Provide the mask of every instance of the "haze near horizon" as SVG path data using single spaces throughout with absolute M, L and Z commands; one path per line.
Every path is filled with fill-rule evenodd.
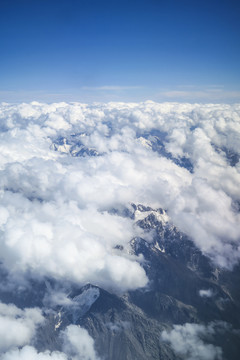
M 166 101 L 195 102 L 239 102 L 240 96 L 240 48 L 239 44 L 240 24 L 240 5 L 238 1 L 176 1 L 144 0 L 136 1 L 60 0 L 10 1 L 2 0 L 0 6 L 0 37 L 1 47 L 0 70 L 0 101 L 6 102 L 55 101 L 103 102 L 114 101 L 140 101 L 151 100 L 159 102 Z

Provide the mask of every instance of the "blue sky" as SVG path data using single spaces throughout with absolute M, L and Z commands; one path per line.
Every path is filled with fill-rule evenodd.
M 220 0 L 203 1 L 159 0 L 118 0 L 0 0 L 0 101 L 86 101 L 142 101 L 148 99 L 158 101 L 170 101 L 235 102 L 240 100 L 240 2 Z

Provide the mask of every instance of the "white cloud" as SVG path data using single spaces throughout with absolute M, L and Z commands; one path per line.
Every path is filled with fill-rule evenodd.
M 43 352 L 39 352 L 32 346 L 26 345 L 21 348 L 14 348 L 10 349 L 6 352 L 0 354 L 0 359 L 3 360 L 64 360 L 72 359 L 70 360 L 100 360 L 94 348 L 94 341 L 87 331 L 79 326 L 73 325 L 69 325 L 65 330 L 61 332 L 61 339 L 63 342 L 62 351 L 55 351 L 51 352 L 47 350 Z M 15 343 L 16 347 L 22 344 Z
M 216 324 L 212 323 L 207 325 L 187 323 L 183 325 L 174 325 L 172 330 L 168 332 L 166 330 L 161 333 L 161 339 L 169 343 L 176 354 L 182 357 L 186 360 L 218 360 L 222 359 L 222 351 L 220 347 L 213 345 L 209 343 L 212 337 L 215 333 L 215 328 Z
M 240 216 L 233 206 L 240 198 L 240 167 L 236 160 L 240 152 L 239 105 L 188 104 L 166 103 L 160 104 L 149 101 L 144 103 L 116 103 L 87 105 L 78 103 L 62 103 L 46 104 L 36 103 L 15 105 L 5 104 L 0 105 L 0 176 L 1 198 L 0 221 L 1 232 L 0 239 L 1 261 L 13 279 L 18 282 L 29 274 L 33 277 L 42 278 L 49 276 L 59 280 L 63 279 L 80 284 L 92 283 L 108 289 L 121 290 L 133 289 L 146 285 L 147 278 L 141 264 L 142 258 L 137 258 L 129 254 L 129 242 L 133 236 L 144 236 L 134 224 L 133 220 L 107 213 L 113 208 L 122 209 L 132 203 L 142 203 L 156 208 L 163 207 L 178 227 L 192 238 L 196 245 L 218 265 L 230 268 L 240 260 Z M 171 160 L 152 150 L 151 146 L 146 147 L 138 138 L 147 138 L 152 129 L 163 137 L 161 146 L 176 160 Z M 183 157 L 187 158 L 194 168 L 192 173 L 177 164 Z M 74 156 L 80 149 L 93 149 L 98 156 Z M 65 152 L 55 151 L 53 144 L 58 142 L 67 144 Z M 123 245 L 124 251 L 114 249 L 116 245 Z M 235 163 L 231 164 L 231 156 L 235 157 Z
M 128 86 L 112 85 L 103 85 L 105 86 L 91 87 L 86 87 L 86 86 L 81 89 L 86 90 L 105 90 L 114 91 L 125 90 L 129 90 L 133 89 L 133 90 L 137 89 L 141 89 L 144 87 L 140 86 Z
M 90 336 L 87 331 L 79 326 L 73 325 L 68 326 L 60 335 L 63 343 L 61 352 L 57 351 L 51 352 L 47 350 L 43 352 L 38 352 L 33 346 L 37 334 L 36 332 L 37 328 L 44 324 L 45 320 L 40 309 L 36 308 L 29 308 L 21 309 L 12 304 L 6 304 L 0 303 L 0 360 L 11 360 L 15 359 L 24 360 L 66 360 L 70 358 L 73 360 L 99 360 L 94 348 L 94 341 Z M 82 295 L 82 297 L 75 300 L 79 304 L 86 306 L 86 302 L 81 301 L 83 297 L 92 303 L 94 300 L 90 298 L 97 289 L 91 288 Z
M 99 359 L 94 348 L 94 342 L 92 338 L 87 331 L 79 326 L 73 325 L 69 325 L 63 332 L 62 334 L 64 342 L 63 347 L 64 352 L 71 356 L 71 360 L 79 360 L 77 359 L 86 360 L 97 360 Z
M 199 291 L 199 295 L 202 297 L 208 297 L 206 298 L 211 297 L 213 296 L 213 292 L 212 289 L 202 289 L 200 290 Z
M 5 235 L 2 239 L 2 252 L 3 264 L 13 276 L 19 276 L 27 270 L 35 277 L 52 276 L 56 279 L 68 279 L 69 281 L 83 284 L 88 282 L 108 288 L 123 289 L 134 288 L 146 285 L 147 279 L 144 271 L 134 257 L 122 257 L 113 248 L 118 244 L 124 244 L 129 241 L 134 232 L 130 220 L 111 215 L 105 212 L 101 213 L 93 209 L 79 209 L 76 202 L 62 203 L 31 201 L 17 193 L 6 192 L 2 200 L 2 204 L 8 204 L 9 217 L 4 225 Z
M 37 351 L 34 347 L 30 346 L 27 345 L 20 349 L 13 349 L 4 354 L 0 355 L 0 359 L 3 360 L 68 360 L 68 359 L 67 355 L 61 352 L 54 351 L 54 352 L 47 351 L 43 352 L 37 352 Z
M 41 313 L 41 310 L 37 308 L 27 308 L 23 310 L 19 309 L 14 305 L 0 303 L 0 351 L 4 352 L 14 347 L 18 347 L 23 346 L 29 343 L 34 336 L 38 326 L 43 323 L 44 319 Z

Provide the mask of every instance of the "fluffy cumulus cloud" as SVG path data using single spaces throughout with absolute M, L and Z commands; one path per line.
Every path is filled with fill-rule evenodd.
M 29 346 L 27 345 L 20 349 L 13 349 L 1 355 L 0 359 L 3 360 L 68 360 L 68 359 L 67 355 L 61 352 L 54 351 L 54 352 L 47 351 L 43 352 L 38 352 L 33 346 Z
M 40 309 L 36 308 L 29 308 L 21 309 L 12 304 L 8 304 L 0 303 L 0 360 L 11 360 L 15 359 L 24 360 L 66 360 L 70 359 L 75 360 L 99 360 L 94 348 L 94 342 L 93 340 L 86 330 L 76 325 L 69 325 L 59 335 L 61 339 L 62 347 L 61 351 L 55 351 L 51 352 L 48 350 L 39 353 L 34 346 L 34 342 L 36 337 L 38 327 L 42 326 L 45 320 L 45 319 Z
M 168 342 L 176 354 L 177 355 L 186 360 L 222 360 L 222 351 L 220 347 L 210 344 L 211 338 L 216 332 L 215 327 L 223 324 L 218 324 L 210 323 L 209 325 L 193 324 L 187 323 L 184 325 L 174 325 L 173 329 L 169 332 L 163 331 L 161 335 L 161 339 L 166 342 Z
M 87 331 L 79 326 L 74 325 L 70 325 L 61 333 L 61 339 L 63 342 L 62 351 L 54 351 L 52 352 L 48 350 L 41 352 L 37 351 L 34 346 L 30 345 L 26 345 L 20 348 L 20 347 L 17 348 L 12 346 L 8 351 L 4 352 L 0 355 L 0 360 L 67 360 L 100 360 L 95 351 L 94 346 L 94 341 L 90 336 Z
M 36 308 L 27 308 L 23 310 L 20 309 L 14 305 L 10 304 L 6 304 L 0 303 L 0 352 L 4 352 L 14 347 L 18 347 L 23 346 L 27 344 L 31 341 L 35 334 L 37 327 L 41 325 L 44 321 L 44 317 L 43 317 L 40 309 Z
M 0 105 L 0 195 L 1 199 L 0 214 L 0 253 L 2 265 L 12 280 L 19 283 L 27 277 L 42 279 L 46 277 L 73 282 L 82 285 L 89 282 L 107 289 L 126 290 L 145 286 L 148 280 L 141 264 L 143 259 L 130 254 L 128 242 L 135 236 L 145 236 L 130 218 L 118 215 L 132 203 L 165 208 L 175 225 L 192 238 L 196 245 L 218 265 L 230 268 L 239 261 L 240 253 L 239 175 L 240 134 L 240 105 L 198 105 L 170 103 L 159 104 L 150 102 L 136 104 L 114 103 L 89 105 L 77 103 L 42 104 L 34 102 L 20 105 L 4 104 Z M 119 251 L 117 245 L 121 245 L 125 251 Z
M 72 360 L 79 360 L 77 359 L 86 360 L 100 360 L 95 351 L 94 346 L 94 340 L 90 336 L 87 331 L 79 326 L 74 325 L 70 325 L 62 332 L 63 340 L 63 349 L 65 353 L 69 355 Z

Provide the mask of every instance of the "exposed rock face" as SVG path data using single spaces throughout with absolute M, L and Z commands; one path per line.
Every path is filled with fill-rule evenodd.
M 123 294 L 114 294 L 89 284 L 80 289 L 73 289 L 68 297 L 70 303 L 62 306 L 52 306 L 52 311 L 41 303 L 45 310 L 47 321 L 45 325 L 39 329 L 38 340 L 35 346 L 42 351 L 46 349 L 55 350 L 61 350 L 61 332 L 70 324 L 80 325 L 85 328 L 95 341 L 95 348 L 100 357 L 111 360 L 184 359 L 187 355 L 176 353 L 170 344 L 161 337 L 164 330 L 168 332 L 176 325 L 193 324 L 214 324 L 214 329 L 210 337 L 204 340 L 206 344 L 211 343 L 218 351 L 220 347 L 225 359 L 238 359 L 240 350 L 240 332 L 240 318 L 239 289 L 236 283 L 239 279 L 240 272 L 238 267 L 231 272 L 221 270 L 215 267 L 208 258 L 203 255 L 189 239 L 174 226 L 166 212 L 162 209 L 154 210 L 148 207 L 132 205 L 132 212 L 128 210 L 125 214 L 134 218 L 139 226 L 149 232 L 153 232 L 152 241 L 141 238 L 136 238 L 131 241 L 131 252 L 137 255 L 142 254 L 144 258 L 143 266 L 149 279 L 148 287 Z M 118 251 L 126 251 L 121 246 Z M 32 298 L 32 306 L 37 300 Z M 213 359 L 220 355 L 216 352 Z M 37 292 L 41 295 L 41 286 Z M 37 303 L 43 301 L 38 298 Z

